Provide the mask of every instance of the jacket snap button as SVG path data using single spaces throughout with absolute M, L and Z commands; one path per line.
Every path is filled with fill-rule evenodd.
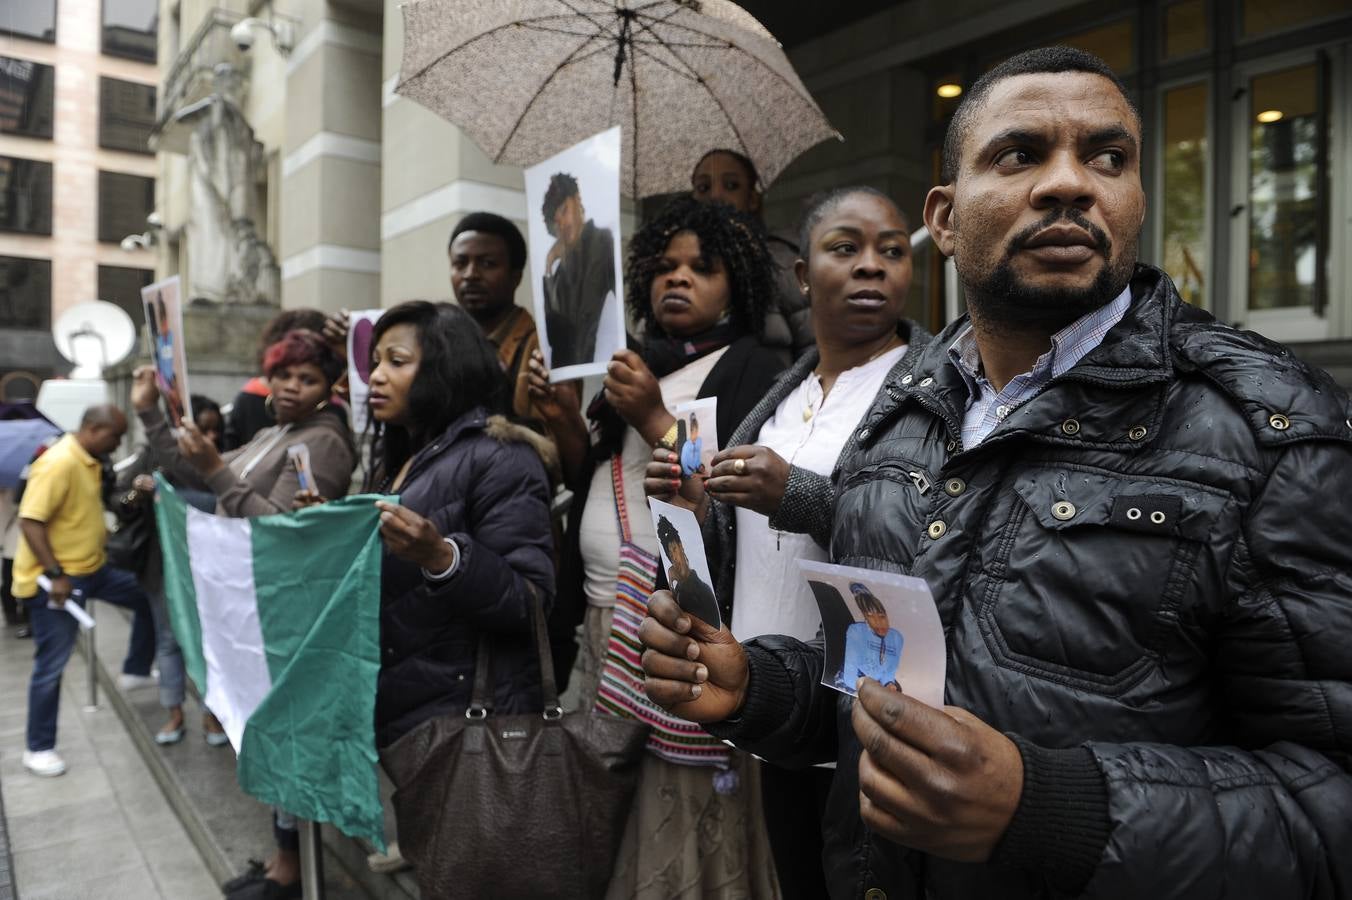
M 1064 521 L 1070 520 L 1076 513 L 1076 508 L 1073 503 L 1066 501 L 1062 501 L 1053 505 L 1052 510 L 1053 517 L 1059 520 Z
M 887 896 L 885 892 L 878 888 L 871 888 L 864 893 L 864 900 L 887 900 Z
M 1139 508 L 1133 507 L 1127 510 L 1126 516 L 1128 520 L 1135 521 L 1139 520 L 1142 516 L 1142 512 Z
M 1157 525 L 1163 524 L 1166 520 L 1166 514 L 1161 511 L 1153 511 L 1150 516 L 1151 522 Z
M 1273 429 L 1281 431 L 1288 429 L 1290 425 L 1290 421 L 1285 415 L 1278 413 L 1273 413 L 1269 419 L 1269 424 Z
M 1128 433 L 1129 439 L 1133 441 L 1141 441 L 1147 436 L 1148 430 L 1146 427 L 1138 425 L 1130 429 Z
M 943 521 L 937 520 L 929 525 L 927 531 L 929 537 L 936 540 L 942 537 L 946 532 L 946 525 Z
M 866 440 L 869 436 L 870 432 L 869 428 L 865 427 L 860 429 L 858 433 L 858 438 L 861 440 Z
M 966 485 L 965 481 L 960 478 L 951 478 L 945 482 L 945 492 L 954 497 L 961 495 L 965 491 Z
M 1077 435 L 1080 431 L 1080 423 L 1075 418 L 1071 418 L 1064 421 L 1061 425 L 1061 430 L 1067 435 Z
M 933 377 L 925 377 L 919 384 L 919 386 L 924 387 L 930 386 L 933 382 Z
M 913 377 L 911 374 L 906 374 L 901 380 L 902 385 L 908 385 L 912 383 Z

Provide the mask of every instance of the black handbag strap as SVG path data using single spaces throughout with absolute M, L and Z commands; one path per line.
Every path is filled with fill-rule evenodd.
M 541 678 L 541 688 L 544 718 L 548 720 L 560 719 L 562 715 L 547 629 L 542 596 L 534 584 L 523 579 L 527 590 L 531 597 L 531 615 Z M 471 719 L 482 719 L 487 717 L 493 709 L 493 698 L 491 686 L 491 642 L 486 633 L 481 633 L 478 644 L 475 673 L 470 705 L 464 714 Z

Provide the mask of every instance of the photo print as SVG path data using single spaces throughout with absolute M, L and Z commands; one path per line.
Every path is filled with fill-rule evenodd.
M 180 297 L 180 276 L 173 277 L 150 285 L 141 290 L 148 340 L 159 389 L 167 407 L 171 426 L 176 432 L 183 418 L 192 416 L 188 383 Z
M 720 611 L 713 589 L 701 529 L 692 511 L 650 497 L 649 505 L 669 588 L 680 607 L 686 612 L 699 618 L 712 627 L 719 628 L 722 624 Z
M 870 677 L 937 708 L 943 707 L 946 659 L 945 642 L 941 622 L 929 586 L 920 578 L 799 559 L 798 567 L 808 582 L 821 612 L 825 649 L 825 663 L 821 684 L 854 697 L 859 677 Z
M 719 445 L 716 420 L 717 398 L 706 398 L 677 405 L 672 411 L 677 420 L 677 436 L 674 450 L 677 454 L 683 479 L 695 476 L 708 477 L 714 455 L 718 452 Z
M 347 344 L 349 401 L 352 428 L 355 435 L 360 435 L 365 432 L 369 419 L 367 400 L 369 393 L 369 379 L 372 366 L 372 337 L 374 326 L 383 313 L 383 309 L 350 311 Z
M 536 165 L 525 169 L 533 308 L 542 351 L 550 368 L 551 381 L 557 382 L 604 373 L 607 361 L 626 344 L 623 298 L 620 227 L 620 127 L 615 127 L 585 140 Z

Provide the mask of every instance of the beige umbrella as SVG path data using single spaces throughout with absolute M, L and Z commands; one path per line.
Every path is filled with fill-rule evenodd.
M 403 5 L 405 40 L 398 92 L 456 124 L 496 162 L 527 167 L 616 124 L 623 128 L 622 189 L 633 198 L 688 189 L 691 170 L 705 150 L 730 148 L 751 157 L 767 185 L 800 153 L 826 139 L 840 136 L 822 114 L 773 36 L 752 16 L 728 0 L 417 0 Z

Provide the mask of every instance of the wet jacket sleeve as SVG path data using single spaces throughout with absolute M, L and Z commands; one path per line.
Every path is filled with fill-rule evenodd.
M 1215 693 L 1223 708 L 1223 744 L 1209 747 L 1093 742 L 1071 750 L 1050 751 L 1021 742 L 1026 772 L 1024 797 L 994 861 L 1041 872 L 1053 890 L 1093 898 L 1185 897 L 1352 898 L 1352 653 L 1347 652 L 1352 626 L 1352 514 L 1345 498 L 1352 496 L 1352 446 L 1312 441 L 1287 446 L 1250 506 L 1228 578 L 1228 596 L 1215 638 Z M 1085 840 L 1096 814 L 1105 817 L 1100 841 Z
M 548 613 L 555 592 L 547 475 L 535 451 L 520 443 L 504 443 L 485 453 L 476 470 L 480 473 L 472 482 L 463 522 L 453 526 L 451 535 L 462 553 L 454 573 L 444 581 L 429 584 L 429 601 L 452 603 L 479 628 L 528 634 L 531 628 L 530 610 L 533 600 L 527 581 L 539 590 Z

